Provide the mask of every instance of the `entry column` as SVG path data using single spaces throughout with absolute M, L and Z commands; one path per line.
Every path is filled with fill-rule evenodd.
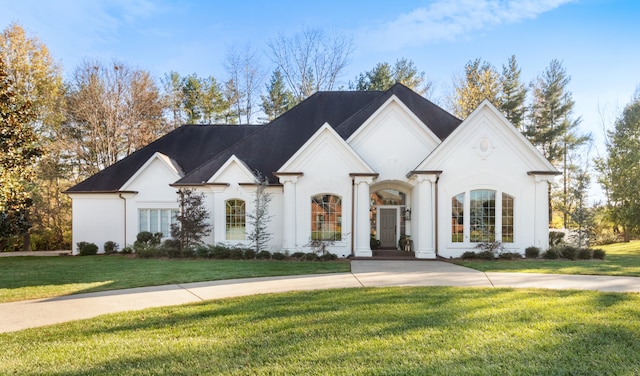
M 417 184 L 417 201 L 418 209 L 414 208 L 412 215 L 417 211 L 417 236 L 411 236 L 414 238 L 415 254 L 416 258 L 427 259 L 431 259 L 436 258 L 436 246 L 435 242 L 436 238 L 436 185 L 440 171 L 415 171 L 414 174 Z
M 278 176 L 279 180 L 283 185 L 283 251 L 296 252 L 296 235 L 297 231 L 296 224 L 296 185 L 298 178 L 303 173 L 279 173 L 275 176 Z
M 355 243 L 354 252 L 356 257 L 372 257 L 372 251 L 370 245 L 370 194 L 369 187 L 376 175 L 352 175 L 356 191 L 355 210 Z

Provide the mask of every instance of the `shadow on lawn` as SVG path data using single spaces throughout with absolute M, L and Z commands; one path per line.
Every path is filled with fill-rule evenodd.
M 622 373 L 639 370 L 640 337 L 637 330 L 638 313 L 625 319 L 620 310 L 626 304 L 637 311 L 638 299 L 628 294 L 606 294 L 593 292 L 436 287 L 394 288 L 367 288 L 301 292 L 228 299 L 179 307 L 164 308 L 130 313 L 124 320 L 121 315 L 104 318 L 76 324 L 78 341 L 97 335 L 125 339 L 118 345 L 127 348 L 127 341 L 142 342 L 141 352 L 118 356 L 77 372 L 60 372 L 56 374 L 73 375 L 104 373 L 125 374 L 137 371 L 147 374 L 187 373 L 314 374 L 440 374 L 445 371 L 451 374 L 538 374 L 542 373 L 609 374 L 612 364 Z M 113 324 L 116 316 L 121 322 Z

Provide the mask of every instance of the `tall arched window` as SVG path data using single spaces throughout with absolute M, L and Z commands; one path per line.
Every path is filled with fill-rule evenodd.
M 484 189 L 480 190 L 473 190 L 461 193 L 451 198 L 451 243 L 460 243 L 465 242 L 465 231 L 468 231 L 468 241 L 473 243 L 501 241 L 505 243 L 513 243 L 515 235 L 515 223 L 514 196 L 504 193 Z M 468 192 L 469 196 L 468 204 L 465 201 L 465 197 Z M 497 195 L 500 201 L 496 204 Z M 468 230 L 465 225 L 468 220 Z M 502 236 L 496 238 L 497 234 Z M 499 230 L 495 226 L 499 226 Z
M 245 201 L 236 199 L 226 200 L 226 240 L 246 240 L 246 222 Z
M 326 194 L 322 194 L 311 197 L 311 236 L 312 240 L 342 240 L 342 217 L 341 196 Z

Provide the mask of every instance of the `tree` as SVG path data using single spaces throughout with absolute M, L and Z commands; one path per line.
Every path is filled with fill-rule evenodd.
M 250 45 L 246 45 L 240 52 L 237 48 L 230 49 L 227 54 L 225 68 L 233 84 L 232 89 L 235 93 L 234 97 L 235 102 L 230 104 L 230 106 L 235 106 L 238 117 L 238 124 L 250 124 L 254 115 L 254 111 L 257 106 L 257 100 L 262 83 L 265 75 L 255 50 Z
M 165 74 L 163 79 L 161 79 L 164 92 L 164 97 L 173 129 L 180 127 L 184 122 L 184 111 L 183 106 L 184 94 L 182 89 L 183 81 L 178 72 L 173 72 L 173 71 Z
M 351 85 L 354 90 L 365 91 L 378 90 L 383 91 L 388 89 L 396 83 L 401 83 L 424 96 L 429 95 L 432 89 L 432 84 L 429 82 L 425 82 L 425 73 L 418 71 L 413 61 L 403 58 L 396 61 L 393 67 L 388 63 L 378 63 L 372 70 L 360 74 L 356 79 L 355 85 Z
M 169 126 L 163 116 L 165 108 L 158 88 L 148 72 L 134 69 L 117 61 L 107 64 L 97 61 L 91 62 L 87 61 L 76 69 L 69 85 L 66 113 L 67 119 L 64 125 L 64 136 L 81 176 L 89 176 L 103 169 L 151 142 L 168 131 Z
M 473 112 L 483 100 L 487 99 L 495 105 L 498 106 L 498 98 L 500 90 L 500 81 L 499 76 L 495 69 L 490 63 L 478 59 L 468 62 L 465 66 L 465 77 L 458 80 L 454 87 L 455 95 L 452 105 L 454 115 L 463 119 Z
M 307 29 L 290 37 L 282 35 L 270 41 L 269 46 L 272 59 L 282 73 L 285 81 L 298 103 L 318 90 L 332 90 L 339 76 L 347 65 L 349 57 L 353 50 L 353 44 L 351 39 L 338 34 L 327 36 L 321 29 Z
M 286 89 L 280 70 L 276 69 L 272 75 L 270 83 L 266 85 L 267 95 L 261 95 L 263 112 L 267 115 L 267 121 L 271 121 L 291 108 L 294 104 L 294 99 L 291 91 Z
M 268 185 L 268 180 L 263 178 L 258 173 L 258 177 L 256 180 L 257 187 L 254 202 L 254 209 L 253 213 L 247 213 L 248 221 L 250 230 L 247 234 L 247 239 L 253 244 L 256 254 L 265 249 L 268 243 L 271 239 L 272 235 L 268 230 L 268 225 L 272 217 L 269 213 L 269 207 L 272 197 L 270 193 L 266 192 Z
M 29 249 L 31 244 L 30 237 L 31 233 L 37 233 L 36 240 L 43 239 L 47 240 L 35 242 L 36 247 L 59 248 L 69 246 L 70 239 L 64 235 L 70 233 L 70 221 L 71 213 L 70 200 L 60 193 L 69 185 L 70 170 L 65 162 L 66 154 L 64 145 L 60 140 L 60 126 L 63 120 L 64 91 L 61 67 L 54 61 L 45 45 L 35 37 L 29 37 L 20 25 L 13 23 L 3 30 L 0 36 L 0 57 L 5 63 L 5 72 L 12 83 L 12 90 L 17 101 L 23 103 L 29 102 L 33 117 L 29 125 L 38 136 L 42 152 L 35 167 L 37 171 L 33 182 L 30 186 L 32 203 L 29 218 L 31 230 L 25 233 L 23 249 Z
M 600 175 L 598 180 L 608 195 L 608 210 L 611 220 L 617 225 L 621 225 L 624 229 L 625 241 L 631 240 L 632 236 L 640 233 L 640 197 L 638 190 L 640 183 L 640 87 L 636 92 L 632 100 L 624 109 L 620 117 L 615 121 L 614 128 L 608 131 L 606 144 L 607 152 L 605 157 L 598 160 L 596 165 Z
M 35 173 L 35 162 L 42 152 L 38 138 L 30 124 L 36 117 L 31 107 L 30 101 L 19 98 L 16 94 L 13 80 L 9 77 L 4 60 L 0 56 L 0 249 L 4 250 L 8 249 L 14 250 L 27 234 L 30 227 L 29 212 L 32 202 L 30 190 Z M 23 249 L 29 250 L 27 242 L 23 242 Z
M 508 65 L 502 67 L 502 75 L 500 79 L 501 92 L 498 96 L 498 107 L 508 120 L 519 130 L 524 130 L 524 119 L 526 111 L 526 107 L 525 103 L 527 90 L 525 85 L 521 81 L 521 69 L 518 67 L 515 55 L 513 55 L 509 58 Z
M 525 130 L 525 135 L 542 153 L 553 165 L 563 165 L 563 190 L 562 199 L 563 205 L 567 206 L 568 191 L 569 187 L 568 172 L 569 167 L 568 160 L 569 154 L 581 145 L 590 140 L 590 135 L 578 135 L 577 130 L 581 119 L 572 119 L 572 112 L 574 104 L 571 94 L 567 89 L 570 79 L 562 65 L 559 61 L 554 59 L 544 73 L 536 79 L 532 85 L 533 95 L 533 101 L 530 107 L 530 121 Z M 551 221 L 553 205 L 549 202 L 549 217 Z M 566 227 L 568 218 L 565 213 L 564 226 Z M 550 200 L 552 198 L 550 186 Z
M 177 191 L 180 214 L 176 217 L 178 223 L 171 224 L 171 235 L 173 239 L 177 240 L 181 251 L 189 250 L 197 245 L 201 244 L 201 239 L 211 233 L 211 226 L 207 221 L 210 215 L 204 204 L 204 194 L 188 189 L 181 189 Z

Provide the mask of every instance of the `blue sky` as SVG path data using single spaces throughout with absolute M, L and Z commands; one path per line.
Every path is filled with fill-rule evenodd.
M 582 117 L 582 129 L 595 137 L 598 151 L 602 153 L 602 114 L 609 124 L 629 100 L 640 83 L 640 1 L 636 0 L 422 0 L 370 0 L 366 1 L 328 0 L 317 2 L 291 1 L 270 1 L 88 0 L 0 0 L 0 28 L 15 21 L 46 44 L 54 58 L 62 64 L 67 76 L 84 59 L 116 59 L 151 72 L 158 78 L 168 71 L 224 78 L 223 60 L 231 46 L 251 46 L 259 51 L 265 69 L 270 73 L 274 67 L 268 56 L 267 42 L 280 34 L 290 35 L 308 26 L 352 36 L 355 48 L 341 82 L 345 86 L 358 74 L 383 61 L 392 63 L 403 57 L 411 59 L 437 87 L 432 100 L 443 105 L 451 90 L 454 77 L 462 74 L 466 62 L 478 58 L 489 61 L 499 69 L 513 53 L 521 66 L 523 80 L 528 83 L 542 73 L 552 59 L 559 59 L 572 79 L 569 88 L 576 103 L 574 115 Z

